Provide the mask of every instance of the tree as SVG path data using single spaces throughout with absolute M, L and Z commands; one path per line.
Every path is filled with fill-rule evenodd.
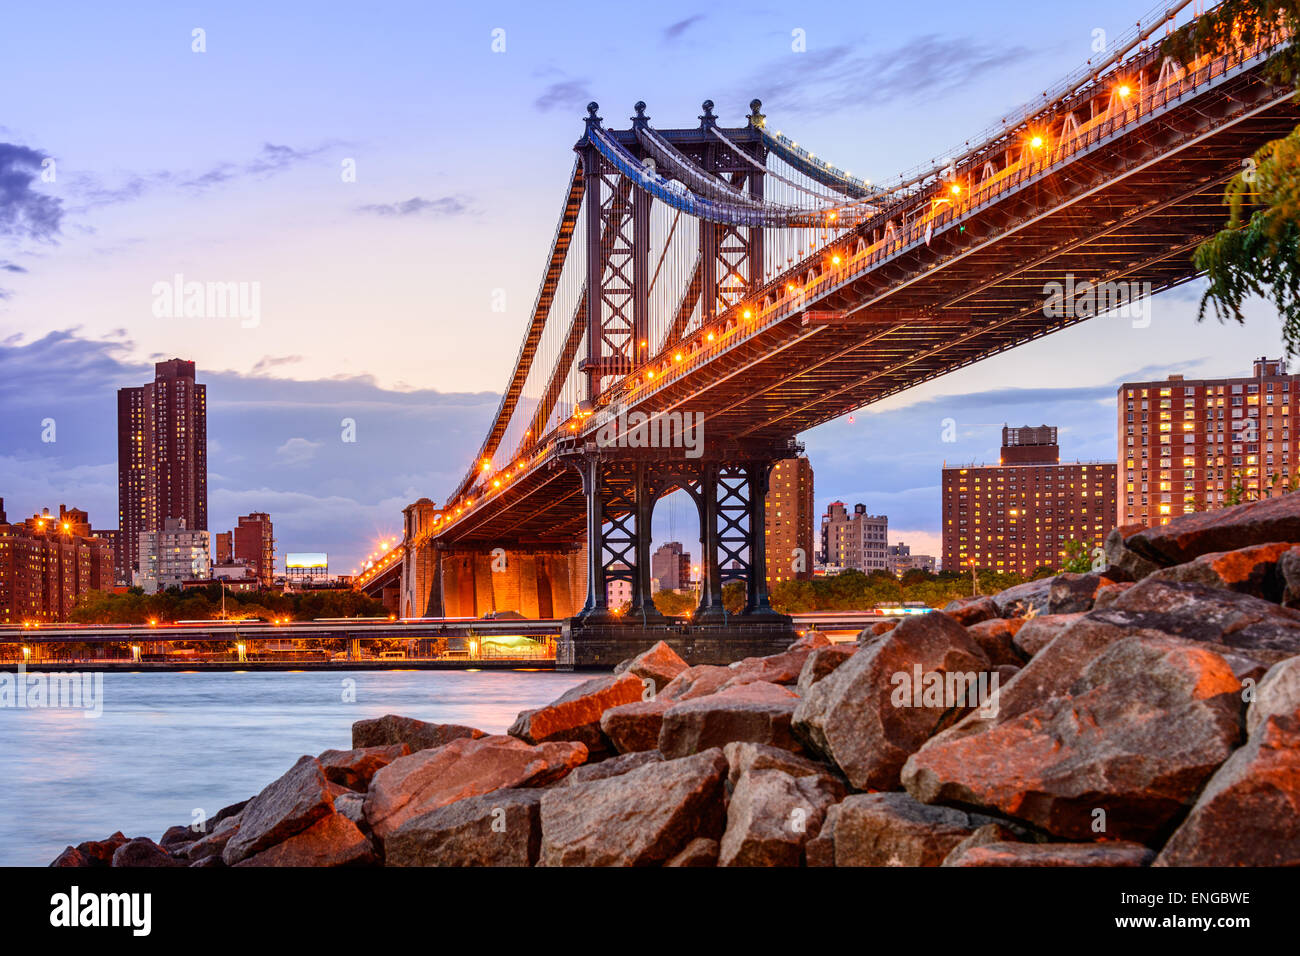
M 1212 308 L 1220 322 L 1232 319 L 1244 324 L 1243 303 L 1252 294 L 1272 299 L 1283 321 L 1283 338 L 1288 356 L 1300 353 L 1300 175 L 1300 127 L 1284 137 L 1266 144 L 1244 163 L 1244 169 L 1225 187 L 1225 202 L 1231 208 L 1227 226 L 1200 246 L 1193 257 L 1196 268 L 1206 273 L 1210 283 L 1200 302 L 1198 321 Z M 1201 55 L 1221 53 L 1236 45 L 1248 45 L 1280 23 L 1294 36 L 1300 36 L 1300 0 L 1228 0 L 1165 40 L 1164 52 L 1186 64 Z M 1300 88 L 1300 49 L 1289 43 L 1269 60 L 1265 74 L 1275 82 Z
M 1062 566 L 1062 571 L 1066 572 L 1083 573 L 1091 570 L 1091 559 L 1088 546 L 1086 542 L 1071 539 L 1065 542 L 1063 550 L 1064 558 Z

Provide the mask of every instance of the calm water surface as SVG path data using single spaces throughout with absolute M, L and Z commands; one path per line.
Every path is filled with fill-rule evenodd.
M 331 672 L 104 674 L 104 715 L 90 720 L 80 711 L 0 708 L 0 865 L 46 865 L 68 845 L 105 837 L 116 831 L 158 839 L 169 825 L 190 824 L 195 807 L 209 814 L 252 795 L 289 769 L 300 755 L 350 747 L 350 726 L 357 720 L 393 713 L 433 722 L 469 724 L 490 733 L 503 733 L 520 710 L 543 705 L 591 675 L 544 672 L 486 671 L 335 671 Z M 344 702 L 344 681 L 355 681 L 355 703 Z

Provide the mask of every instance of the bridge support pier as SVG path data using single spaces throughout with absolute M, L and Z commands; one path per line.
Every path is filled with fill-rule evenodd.
M 582 478 L 587 511 L 587 597 L 582 611 L 574 617 L 568 633 L 575 666 L 606 666 L 640 651 L 662 638 L 701 662 L 718 662 L 780 651 L 795 638 L 792 620 L 771 608 L 767 584 L 765 534 L 765 505 L 771 466 L 799 451 L 786 442 L 777 447 L 729 448 L 724 456 L 690 459 L 662 449 L 604 449 L 589 445 L 566 456 Z M 654 605 L 650 570 L 651 522 L 655 501 L 674 490 L 686 491 L 696 503 L 702 545 L 700 604 L 688 626 L 664 617 Z M 736 614 L 726 608 L 726 585 L 744 583 L 744 607 Z M 629 598 L 627 609 L 610 606 L 610 586 L 624 581 Z

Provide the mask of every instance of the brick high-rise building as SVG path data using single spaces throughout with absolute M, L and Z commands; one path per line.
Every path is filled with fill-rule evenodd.
M 248 515 L 239 517 L 233 533 L 233 558 L 250 566 L 263 587 L 270 587 L 274 584 L 275 557 L 273 527 L 269 514 L 255 512 Z
M 195 382 L 195 363 L 176 359 L 156 363 L 154 381 L 143 386 L 118 390 L 119 548 L 115 560 L 118 580 L 129 579 L 138 566 L 140 533 L 161 530 L 168 518 L 182 519 L 190 530 L 207 530 L 206 409 L 206 386 Z
M 979 568 L 1029 575 L 1042 566 L 1060 568 L 1067 541 L 1083 541 L 1091 554 L 1117 522 L 1117 464 L 1093 461 L 1061 464 L 1055 427 L 1035 428 L 1004 428 L 1000 464 L 942 469 L 942 565 L 945 570 L 966 570 L 973 564 Z
M 65 622 L 79 598 L 90 590 L 108 590 L 113 585 L 113 556 L 108 541 L 91 535 L 87 514 L 83 511 L 61 507 L 57 518 L 46 510 L 19 524 L 9 524 L 0 498 L 0 624 L 19 624 L 26 621 L 43 622 Z
M 215 537 L 214 554 L 214 564 L 230 564 L 233 558 L 233 536 L 231 531 L 217 533 Z
M 651 562 L 652 590 L 678 590 L 690 587 L 691 576 L 690 572 L 691 564 L 690 554 L 684 551 L 682 543 L 673 541 L 662 544 L 652 555 Z
M 770 471 L 769 489 L 765 504 L 765 522 L 767 577 L 769 585 L 788 580 L 811 579 L 814 561 L 814 543 L 813 528 L 815 517 L 813 469 L 805 456 L 778 461 Z
M 850 516 L 843 502 L 831 502 L 821 521 L 822 563 L 846 569 L 856 569 L 869 573 L 876 570 L 889 571 L 888 545 L 888 517 L 883 515 L 877 516 L 867 514 L 865 505 L 858 503 Z
M 1245 501 L 1278 494 L 1300 476 L 1300 460 L 1291 423 L 1300 408 L 1300 376 L 1288 374 L 1283 359 L 1257 358 L 1250 377 L 1187 380 L 1175 374 L 1163 381 L 1127 382 L 1119 386 L 1117 397 L 1119 460 L 1124 471 L 1123 524 L 1161 524 L 1183 513 L 1224 507 L 1235 500 Z

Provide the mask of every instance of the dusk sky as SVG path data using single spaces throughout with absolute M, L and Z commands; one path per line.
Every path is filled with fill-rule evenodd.
M 658 127 L 693 126 L 707 97 L 726 125 L 738 125 L 757 96 L 771 125 L 853 173 L 880 181 L 951 152 L 1090 58 L 1097 28 L 1115 38 L 1150 11 L 1145 0 L 1103 0 L 1085 5 L 936 1 L 922 5 L 854 2 L 808 5 L 795 15 L 758 4 L 605 4 L 593 13 L 576 4 L 279 3 L 113 4 L 11 5 L 0 43 L 0 289 L 0 492 L 11 520 L 63 503 L 88 510 L 96 527 L 117 526 L 115 389 L 150 380 L 154 361 L 175 356 L 195 361 L 209 394 L 209 529 L 220 532 L 253 509 L 272 513 L 279 551 L 328 551 L 332 570 L 350 572 L 380 536 L 398 534 L 402 507 L 422 495 L 441 502 L 474 456 L 516 357 L 563 200 L 586 101 L 597 100 L 608 125 L 622 126 L 639 98 Z M 941 464 L 996 459 L 1002 424 L 1058 424 L 1064 458 L 1115 460 L 1115 386 L 1127 379 L 1248 374 L 1253 357 L 1282 354 L 1274 310 L 1253 302 L 1246 327 L 1195 322 L 1199 283 L 1156 298 L 1147 329 L 1117 317 L 1098 318 L 805 433 L 820 509 L 836 498 L 890 516 L 891 539 L 937 555 Z M 191 280 L 259 283 L 259 321 L 156 317 L 153 287 L 180 274 Z M 657 538 L 672 530 L 699 554 L 684 505 L 656 512 Z M 356 420 L 357 443 L 341 442 L 341 419 Z M 943 419 L 957 420 L 958 442 L 941 442 Z M 57 441 L 41 442 L 43 419 L 57 422 Z M 793 30 L 805 31 L 807 52 L 792 51 Z M 494 29 L 504 30 L 505 52 L 492 52 Z M 506 311 L 492 311 L 495 290 L 504 290 Z M 198 28 L 207 50 L 193 51 Z

